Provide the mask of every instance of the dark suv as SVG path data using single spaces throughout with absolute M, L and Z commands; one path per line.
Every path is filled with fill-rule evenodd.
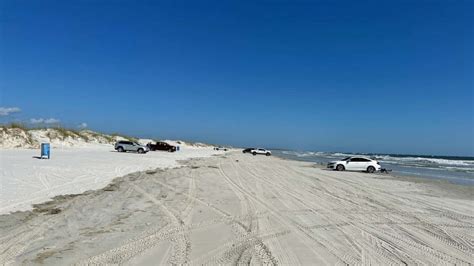
M 171 145 L 165 142 L 156 142 L 155 144 L 151 143 L 148 143 L 146 146 L 152 151 L 162 150 L 163 151 L 175 152 L 177 150 L 176 146 Z

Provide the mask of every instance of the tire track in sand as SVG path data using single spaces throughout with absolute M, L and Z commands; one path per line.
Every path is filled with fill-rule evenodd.
M 273 251 L 275 258 L 279 264 L 286 265 L 300 265 L 301 263 L 296 256 L 292 250 L 287 248 L 283 248 L 282 244 L 279 237 L 274 238 L 266 239 L 269 250 Z M 259 196 L 260 198 L 264 197 L 264 191 L 269 192 L 267 186 L 262 186 L 261 180 L 253 179 L 255 182 L 255 190 L 252 182 L 251 184 L 248 179 L 245 179 L 242 170 L 242 164 L 231 161 L 232 165 L 236 170 L 237 175 L 236 179 L 238 180 L 241 187 L 247 187 L 248 191 L 254 194 Z M 261 224 L 263 228 L 272 228 L 274 224 L 274 221 L 267 219 L 261 219 L 259 224 Z M 244 185 L 247 184 L 247 186 Z
M 267 191 L 273 195 L 275 199 L 280 202 L 281 206 L 285 206 L 289 210 L 294 209 L 287 204 L 290 203 L 297 203 L 309 212 L 315 214 L 313 209 L 302 200 L 302 195 L 295 197 L 292 193 L 292 185 L 282 183 L 282 180 L 275 179 L 279 175 L 274 175 L 272 179 L 267 180 L 266 175 L 257 175 L 248 164 L 248 166 L 241 169 L 242 172 L 247 173 L 254 179 L 266 184 Z M 294 216 L 290 216 L 282 212 L 278 212 L 299 230 L 305 234 L 308 239 L 312 241 L 317 245 L 324 248 L 343 262 L 347 264 L 360 264 L 360 259 L 347 253 L 348 252 L 342 253 L 333 243 L 322 236 L 316 237 L 313 231 L 297 222 L 294 218 Z M 343 235 L 349 242 L 348 243 L 356 249 L 358 248 L 347 236 L 344 232 Z M 290 201 L 286 200 L 282 200 L 282 193 L 290 196 L 292 200 Z M 327 216 L 325 220 L 330 220 Z
M 234 186 L 228 182 L 230 188 L 237 197 L 239 201 L 241 208 L 241 214 L 249 216 L 248 225 L 244 226 L 240 228 L 236 228 L 239 236 L 244 237 L 250 237 L 252 233 L 256 237 L 258 234 L 258 219 L 255 218 L 255 211 L 256 209 L 252 201 L 247 196 Z M 246 248 L 241 250 L 241 252 L 237 258 L 237 264 L 249 264 L 251 260 L 254 255 L 258 255 L 258 257 L 263 264 L 272 264 L 276 265 L 277 263 L 275 259 L 262 240 L 257 237 L 255 239 L 256 243 L 251 242 L 247 243 Z M 220 164 L 218 168 L 220 172 L 225 178 L 221 165 Z
M 165 240 L 169 240 L 179 234 L 183 235 L 204 227 L 221 223 L 231 224 L 239 228 L 240 231 L 245 232 L 247 227 L 244 222 L 253 219 L 258 219 L 257 215 L 250 217 L 246 215 L 238 217 L 230 215 L 229 213 L 205 201 L 200 199 L 195 196 L 195 183 L 194 178 L 191 174 L 189 193 L 183 195 L 192 202 L 198 203 L 205 207 L 209 208 L 223 218 L 205 221 L 195 224 L 189 224 L 176 227 L 171 224 L 167 226 L 145 232 L 142 237 L 135 238 L 128 241 L 120 247 L 113 249 L 92 257 L 77 264 L 80 265 L 91 264 L 119 264 L 129 260 L 139 254 Z M 176 188 L 153 177 L 153 182 L 174 192 L 179 192 Z M 201 256 L 204 262 L 206 258 L 218 261 L 215 257 L 215 250 L 212 250 Z M 176 215 L 170 211 L 167 216 L 172 216 Z M 254 237 L 252 234 L 246 238 Z M 232 242 L 227 244 L 232 246 Z M 189 203 L 185 209 L 189 207 Z
M 189 239 L 185 235 L 181 234 L 175 234 L 171 239 L 173 247 L 173 252 L 170 257 L 169 263 L 174 264 L 186 264 L 188 260 L 190 245 Z M 131 187 L 146 197 L 151 201 L 161 208 L 170 220 L 172 225 L 179 230 L 183 230 L 184 221 L 179 217 L 169 210 L 161 201 L 157 199 L 152 195 L 148 193 L 143 189 L 136 185 L 131 182 Z
M 306 231 L 302 229 L 302 227 L 295 224 L 279 214 L 279 211 L 261 199 L 249 192 L 245 189 L 241 187 L 230 178 L 223 170 L 221 165 L 218 166 L 222 175 L 227 181 L 228 183 L 241 193 L 248 196 L 251 199 L 266 209 L 283 225 L 287 228 L 292 229 L 291 231 L 295 233 L 301 242 L 311 251 L 312 251 L 316 258 L 318 258 L 319 262 L 326 264 L 334 264 L 327 260 L 324 256 L 320 254 L 321 250 L 321 246 L 315 246 L 311 235 L 308 235 Z M 333 254 L 327 256 L 332 258 L 345 263 L 342 259 L 338 257 Z
M 364 235 L 370 239 L 372 243 L 376 243 L 377 252 L 381 254 L 387 259 L 391 256 L 395 256 L 401 261 L 411 261 L 412 259 L 416 262 L 420 262 L 416 258 L 412 258 L 410 254 L 415 255 L 412 250 L 417 250 L 420 254 L 424 254 L 425 260 L 427 254 L 432 262 L 436 264 L 449 262 L 450 263 L 468 263 L 472 258 L 466 257 L 464 253 L 456 253 L 456 257 L 441 251 L 433 249 L 433 248 L 425 244 L 420 237 L 416 237 L 412 235 L 404 227 L 398 227 L 399 233 L 403 235 L 399 235 L 386 231 L 382 231 L 374 227 L 367 223 L 361 223 L 353 224 L 357 220 L 352 221 L 348 219 L 349 217 L 342 216 L 336 213 L 332 213 L 337 217 L 343 221 L 345 220 L 356 228 L 356 229 L 363 230 Z M 460 252 L 463 250 L 459 247 L 459 243 L 455 244 L 446 240 L 439 235 L 437 235 L 437 239 L 444 243 L 450 248 L 459 248 Z M 338 183 L 342 186 L 347 185 L 339 178 L 335 179 L 331 177 L 321 173 L 320 176 L 325 176 Z M 420 222 L 424 222 L 426 226 L 430 227 L 431 225 L 419 216 L 412 216 Z M 305 202 L 301 201 L 302 195 L 295 195 L 293 197 L 304 205 L 310 204 Z M 395 202 L 400 199 L 393 199 L 394 195 L 384 192 L 383 194 Z M 312 177 L 298 171 L 301 174 L 307 177 Z M 377 193 L 377 191 L 371 189 L 371 193 Z M 415 233 L 419 236 L 419 228 Z M 363 190 L 368 188 L 365 187 L 360 189 Z M 410 248 L 406 248 L 403 246 L 410 246 Z M 396 205 L 391 207 L 396 209 Z M 388 245 L 392 248 L 387 249 Z M 392 250 L 391 252 L 387 253 L 388 250 Z M 303 192 L 306 190 L 301 190 L 299 191 Z M 383 243 L 379 243 L 379 241 L 383 241 Z M 404 234 L 405 238 L 402 237 Z

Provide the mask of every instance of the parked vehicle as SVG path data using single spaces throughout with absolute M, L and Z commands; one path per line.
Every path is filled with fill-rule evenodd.
M 338 171 L 342 171 L 346 170 L 351 171 L 365 171 L 369 173 L 372 173 L 381 169 L 381 167 L 378 161 L 371 159 L 363 157 L 348 157 L 344 159 L 339 161 L 333 161 L 328 163 L 327 168 L 333 169 Z
M 255 156 L 256 155 L 263 155 L 270 156 L 272 155 L 271 151 L 261 148 L 256 148 L 258 149 L 253 149 L 249 152 Z
M 218 147 L 214 147 L 214 150 L 219 151 L 220 150 L 227 151 L 228 149 L 224 147 L 220 146 Z
M 149 143 L 146 145 L 149 149 L 151 151 L 155 151 L 159 150 L 163 151 L 174 152 L 177 150 L 177 147 L 169 144 L 165 142 L 156 142 L 155 144 L 151 143 Z
M 256 148 L 247 148 L 242 151 L 244 153 L 249 153 Z
M 135 142 L 129 141 L 119 141 L 115 143 L 114 147 L 116 151 L 120 152 L 124 152 L 131 151 L 141 153 L 145 153 L 149 151 L 149 148 L 145 146 L 139 144 Z

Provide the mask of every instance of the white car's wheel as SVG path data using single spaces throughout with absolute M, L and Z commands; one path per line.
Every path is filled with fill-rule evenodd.
M 374 173 L 375 171 L 375 167 L 371 166 L 370 165 L 367 169 L 367 172 L 370 173 Z
M 339 171 L 344 171 L 345 169 L 345 167 L 343 165 L 339 164 L 336 166 L 336 170 Z

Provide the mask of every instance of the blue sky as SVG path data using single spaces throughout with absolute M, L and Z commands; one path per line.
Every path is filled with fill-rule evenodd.
M 473 1 L 230 1 L 119 1 L 43 1 L 1 1 L 0 38 L 0 106 L 4 108 L 18 107 L 22 111 L 0 117 L 1 122 L 36 119 L 57 119 L 70 128 L 85 122 L 92 129 L 108 132 L 119 132 L 146 137 L 178 138 L 244 146 L 266 146 L 309 150 L 464 155 L 474 155 L 473 64 Z

